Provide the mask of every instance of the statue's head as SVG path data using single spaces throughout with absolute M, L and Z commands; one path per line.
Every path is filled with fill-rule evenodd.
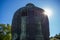
M 35 6 L 34 4 L 30 3 L 29 2 L 26 6 L 28 7 Z

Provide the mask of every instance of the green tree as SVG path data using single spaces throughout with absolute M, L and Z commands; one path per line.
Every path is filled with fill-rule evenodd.
M 50 40 L 60 40 L 60 32 L 58 35 L 57 33 L 54 37 L 50 37 Z
M 56 33 L 55 38 L 60 39 L 60 33 L 58 34 L 57 35 Z
M 0 40 L 11 40 L 11 25 L 7 24 L 8 25 L 4 24 L 0 24 L 0 27 L 4 28 L 3 29 L 2 33 L 0 30 Z

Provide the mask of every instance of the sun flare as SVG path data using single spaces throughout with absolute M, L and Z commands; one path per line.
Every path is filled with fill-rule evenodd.
M 43 13 L 49 17 L 52 15 L 52 9 L 47 8 L 43 9 L 46 11 Z

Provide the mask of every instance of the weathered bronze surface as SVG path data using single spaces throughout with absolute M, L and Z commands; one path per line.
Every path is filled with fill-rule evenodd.
M 44 10 L 41 8 L 36 7 L 36 6 L 31 3 L 28 4 L 24 7 L 21 8 L 16 11 L 13 17 L 12 24 L 12 40 L 49 40 L 49 23 L 47 15 L 44 15 Z

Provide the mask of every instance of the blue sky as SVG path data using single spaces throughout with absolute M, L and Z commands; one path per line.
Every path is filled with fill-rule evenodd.
M 58 0 L 0 0 L 0 24 L 11 24 L 12 22 L 12 18 L 16 10 L 24 6 L 28 3 L 32 3 L 36 5 L 37 7 L 44 8 L 50 8 L 52 11 L 52 15 L 53 16 L 49 17 L 49 22 L 50 32 L 50 36 L 54 36 L 56 34 L 60 33 L 59 29 L 60 31 L 60 1 Z

